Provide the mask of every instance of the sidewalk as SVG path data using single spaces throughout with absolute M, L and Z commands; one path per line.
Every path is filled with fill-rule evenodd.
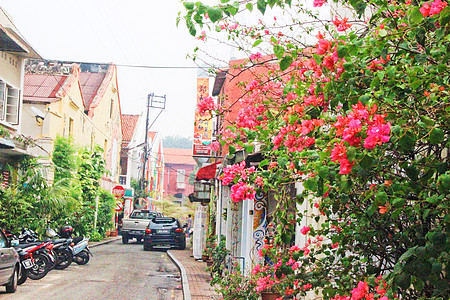
M 98 242 L 93 242 L 89 241 L 89 243 L 88 247 L 92 248 L 98 246 L 105 244 L 107 244 L 113 242 L 117 240 L 119 240 L 122 238 L 119 236 L 115 236 L 113 237 L 107 237 L 103 240 Z
M 179 268 L 181 273 L 184 298 L 184 300 L 205 300 L 218 299 L 218 295 L 215 293 L 214 288 L 210 286 L 209 282 L 210 280 L 210 276 L 209 272 L 205 271 L 206 263 L 202 261 L 196 261 L 192 256 L 192 249 L 188 249 L 184 250 L 168 250 L 167 252 L 169 256 Z

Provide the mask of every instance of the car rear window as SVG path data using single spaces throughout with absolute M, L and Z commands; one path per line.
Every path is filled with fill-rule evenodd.
M 170 217 L 157 217 L 153 219 L 152 222 L 158 224 L 168 224 L 177 222 L 177 219 Z
M 152 219 L 158 215 L 156 212 L 133 212 L 131 216 L 131 219 Z

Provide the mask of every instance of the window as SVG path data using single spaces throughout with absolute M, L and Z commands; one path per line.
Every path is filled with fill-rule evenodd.
M 73 137 L 73 119 L 69 117 L 69 136 L 72 137 Z
M 0 233 L 0 248 L 5 248 L 9 245 L 8 244 L 6 239 L 2 233 Z
M 178 169 L 177 172 L 177 176 L 176 180 L 177 184 L 177 189 L 185 189 L 185 170 L 183 169 Z
M 8 85 L 4 82 L 0 80 L 0 120 L 8 122 L 13 125 L 17 125 L 19 122 L 19 103 L 20 91 Z
M 126 175 L 119 175 L 119 184 L 122 185 L 126 185 Z
M 110 105 L 110 117 L 112 120 L 113 116 L 114 100 L 115 99 L 111 98 Z

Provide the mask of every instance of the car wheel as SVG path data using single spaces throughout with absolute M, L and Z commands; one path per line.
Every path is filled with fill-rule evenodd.
M 122 236 L 122 243 L 124 244 L 128 244 L 129 240 L 130 239 L 126 236 Z
M 16 267 L 15 266 L 13 274 L 8 284 L 5 285 L 7 294 L 8 293 L 12 293 L 16 292 L 17 288 L 18 280 L 18 268 Z
M 26 282 L 26 281 L 28 277 L 28 271 L 22 267 L 21 266 L 21 271 L 19 276 L 18 277 L 18 285 L 21 285 Z

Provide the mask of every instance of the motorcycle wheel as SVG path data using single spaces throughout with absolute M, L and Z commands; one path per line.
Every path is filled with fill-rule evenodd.
M 48 268 L 49 264 L 49 258 L 45 255 L 41 253 L 34 253 L 33 256 L 34 262 L 34 266 L 28 270 L 28 278 L 32 279 L 33 280 L 38 280 L 44 277 L 45 277 L 49 270 Z
M 22 267 L 20 272 L 17 284 L 20 285 L 21 285 L 26 282 L 26 281 L 28 277 L 28 270 Z
M 75 262 L 79 265 L 84 265 L 88 263 L 90 259 L 89 253 L 87 251 L 83 250 L 75 256 Z
M 56 255 L 56 262 L 55 269 L 60 270 L 62 270 L 70 266 L 73 260 L 73 256 L 72 252 L 66 249 L 60 249 L 62 250 L 57 250 Z

